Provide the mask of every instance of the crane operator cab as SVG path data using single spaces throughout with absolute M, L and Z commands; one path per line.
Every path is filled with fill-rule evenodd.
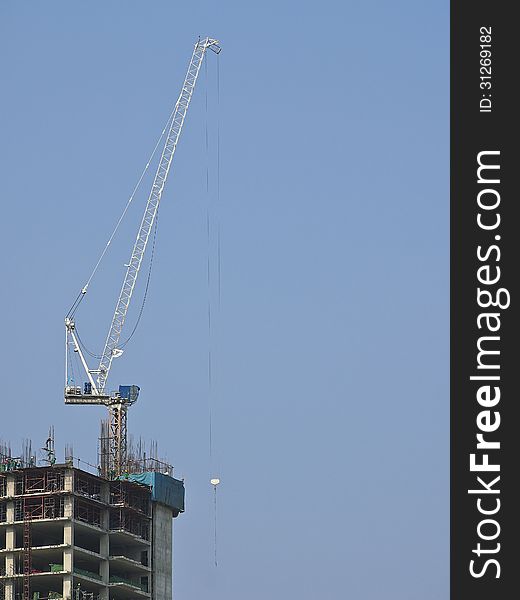
M 120 398 L 126 400 L 129 405 L 134 404 L 137 400 L 139 395 L 140 387 L 136 385 L 124 386 L 120 384 L 118 393 Z

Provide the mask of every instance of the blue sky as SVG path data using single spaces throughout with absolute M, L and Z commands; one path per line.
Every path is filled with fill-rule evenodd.
M 187 511 L 175 521 L 174 591 L 177 599 L 252 600 L 278 599 L 435 600 L 448 597 L 448 158 L 448 2 L 167 2 L 163 1 L 33 2 L 3 0 L 0 5 L 2 217 L 3 229 L 1 316 L 2 406 L 0 436 L 16 446 L 27 436 L 39 446 L 54 423 L 58 451 L 72 441 L 76 456 L 94 462 L 101 410 L 63 405 L 63 317 L 94 264 L 137 179 L 178 94 L 194 41 L 200 33 L 221 39 L 219 103 L 216 91 L 216 57 L 211 55 L 199 82 L 162 202 L 150 292 L 139 329 L 111 374 L 112 384 L 137 383 L 142 395 L 128 417 L 132 433 L 154 439 L 187 484 Z M 77 317 L 85 344 L 101 351 L 146 193 L 144 188 Z M 208 296 L 212 307 L 212 357 L 213 458 L 208 451 Z M 222 481 L 218 493 L 218 569 L 213 566 L 213 509 L 210 477 L 217 473 Z M 217 230 L 221 238 L 221 302 L 217 293 Z M 220 131 L 220 198 L 217 202 L 216 138 Z M 143 290 L 142 279 L 128 323 L 134 323 Z M 209 252 L 212 276 L 209 294 L 205 272 Z M 207 212 L 212 223 L 209 250 L 206 229 Z

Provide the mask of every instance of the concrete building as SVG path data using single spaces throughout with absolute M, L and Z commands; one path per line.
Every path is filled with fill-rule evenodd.
M 74 467 L 70 463 L 40 467 L 5 464 L 0 475 L 0 600 L 43 600 L 61 598 L 65 600 L 172 600 L 172 519 L 184 510 L 184 487 L 182 482 L 160 472 L 143 472 L 112 481 Z

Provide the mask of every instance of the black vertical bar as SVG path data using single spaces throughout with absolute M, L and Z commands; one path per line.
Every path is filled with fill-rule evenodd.
M 453 0 L 451 10 L 451 597 L 455 600 L 498 600 L 519 597 L 520 558 L 520 500 L 515 494 L 516 483 L 520 478 L 517 462 L 520 457 L 520 390 L 516 381 L 519 350 L 514 342 L 518 333 L 517 288 L 520 230 L 515 219 L 520 203 L 517 180 L 520 170 L 517 160 L 518 121 L 515 92 L 518 53 L 514 31 L 513 3 Z

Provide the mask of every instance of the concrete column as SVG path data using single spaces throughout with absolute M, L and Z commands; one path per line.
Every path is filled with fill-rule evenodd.
M 172 524 L 173 514 L 172 509 L 161 504 L 154 502 L 152 512 L 152 554 L 153 582 L 153 597 L 158 600 L 172 600 Z
M 109 511 L 108 507 L 102 510 L 101 519 L 101 526 L 106 532 L 101 535 L 99 542 L 100 542 L 99 553 L 103 557 L 103 561 L 100 564 L 100 575 L 105 586 L 105 587 L 100 590 L 100 600 L 109 600 L 109 590 L 108 586 L 109 580 L 109 561 L 108 559 L 110 550 L 109 543 Z M 109 500 L 109 485 L 108 482 L 101 485 L 101 499 L 108 504 Z
M 7 497 L 11 497 L 15 495 L 15 476 L 12 474 L 8 474 L 7 477 Z
M 7 523 L 13 523 L 15 519 L 14 501 L 8 501 L 6 505 L 6 517 Z
M 109 590 L 108 583 L 99 591 L 100 599 L 101 600 L 109 600 Z
M 14 569 L 15 565 L 14 558 L 14 554 L 10 553 L 5 554 L 5 571 L 7 575 L 14 574 Z M 14 600 L 14 580 L 4 580 L 5 590 L 5 600 Z
M 72 600 L 72 574 L 68 574 L 63 576 L 63 587 L 62 591 L 63 599 L 66 600 Z
M 101 500 L 107 504 L 109 503 L 110 494 L 109 491 L 109 484 L 108 482 L 105 482 L 101 483 L 101 490 L 100 488 L 101 496 Z
M 100 595 L 100 600 L 108 600 L 109 598 L 109 590 L 108 586 L 103 588 L 102 588 L 99 593 Z
M 100 536 L 100 548 L 99 552 L 104 560 L 100 564 L 100 573 L 103 582 L 105 586 L 108 586 L 109 580 L 109 534 L 105 533 Z M 104 587 L 100 592 L 100 600 L 108 600 L 108 587 Z M 104 511 L 103 519 L 108 518 L 108 511 Z
M 15 528 L 12 526 L 8 526 L 6 529 L 6 549 L 9 550 L 16 548 L 16 541 Z
M 69 546 L 63 550 L 63 570 L 68 572 L 63 577 L 63 587 L 62 592 L 64 600 L 72 600 L 73 592 L 72 588 L 73 582 L 74 550 L 73 552 L 74 538 L 74 529 L 72 520 L 64 523 L 63 534 L 63 543 Z M 70 518 L 72 517 L 73 497 L 66 497 L 65 499 L 64 514 Z M 67 478 L 65 481 L 65 486 L 67 486 Z
M 174 540 L 175 533 L 175 529 L 174 525 L 175 521 L 173 518 L 173 512 L 172 514 L 172 522 L 171 543 L 171 555 L 172 573 L 171 580 L 172 596 L 172 600 L 173 600 L 173 590 L 174 586 L 173 579 L 173 574 L 174 570 L 173 567 L 174 545 L 175 541 Z
M 5 565 L 6 573 L 7 575 L 11 575 L 15 573 L 15 565 L 14 554 L 11 553 L 7 553 L 5 557 Z
M 12 580 L 7 580 L 5 583 L 5 600 L 14 600 L 14 584 Z
M 64 481 L 64 488 L 66 491 L 73 492 L 74 490 L 73 480 L 74 476 L 74 471 L 71 469 L 67 469 L 65 470 Z
M 74 514 L 73 509 L 73 497 L 72 495 L 70 496 L 65 496 L 64 499 L 64 516 L 67 518 L 72 519 Z
M 105 533 L 100 536 L 100 549 L 99 553 L 105 558 L 108 558 L 109 554 L 109 537 L 108 533 Z
M 73 549 L 71 548 L 65 548 L 63 551 L 63 570 L 69 572 L 67 573 L 72 573 L 73 571 Z
M 74 545 L 74 532 L 73 525 L 71 521 L 64 523 L 63 536 L 63 543 L 71 546 Z

